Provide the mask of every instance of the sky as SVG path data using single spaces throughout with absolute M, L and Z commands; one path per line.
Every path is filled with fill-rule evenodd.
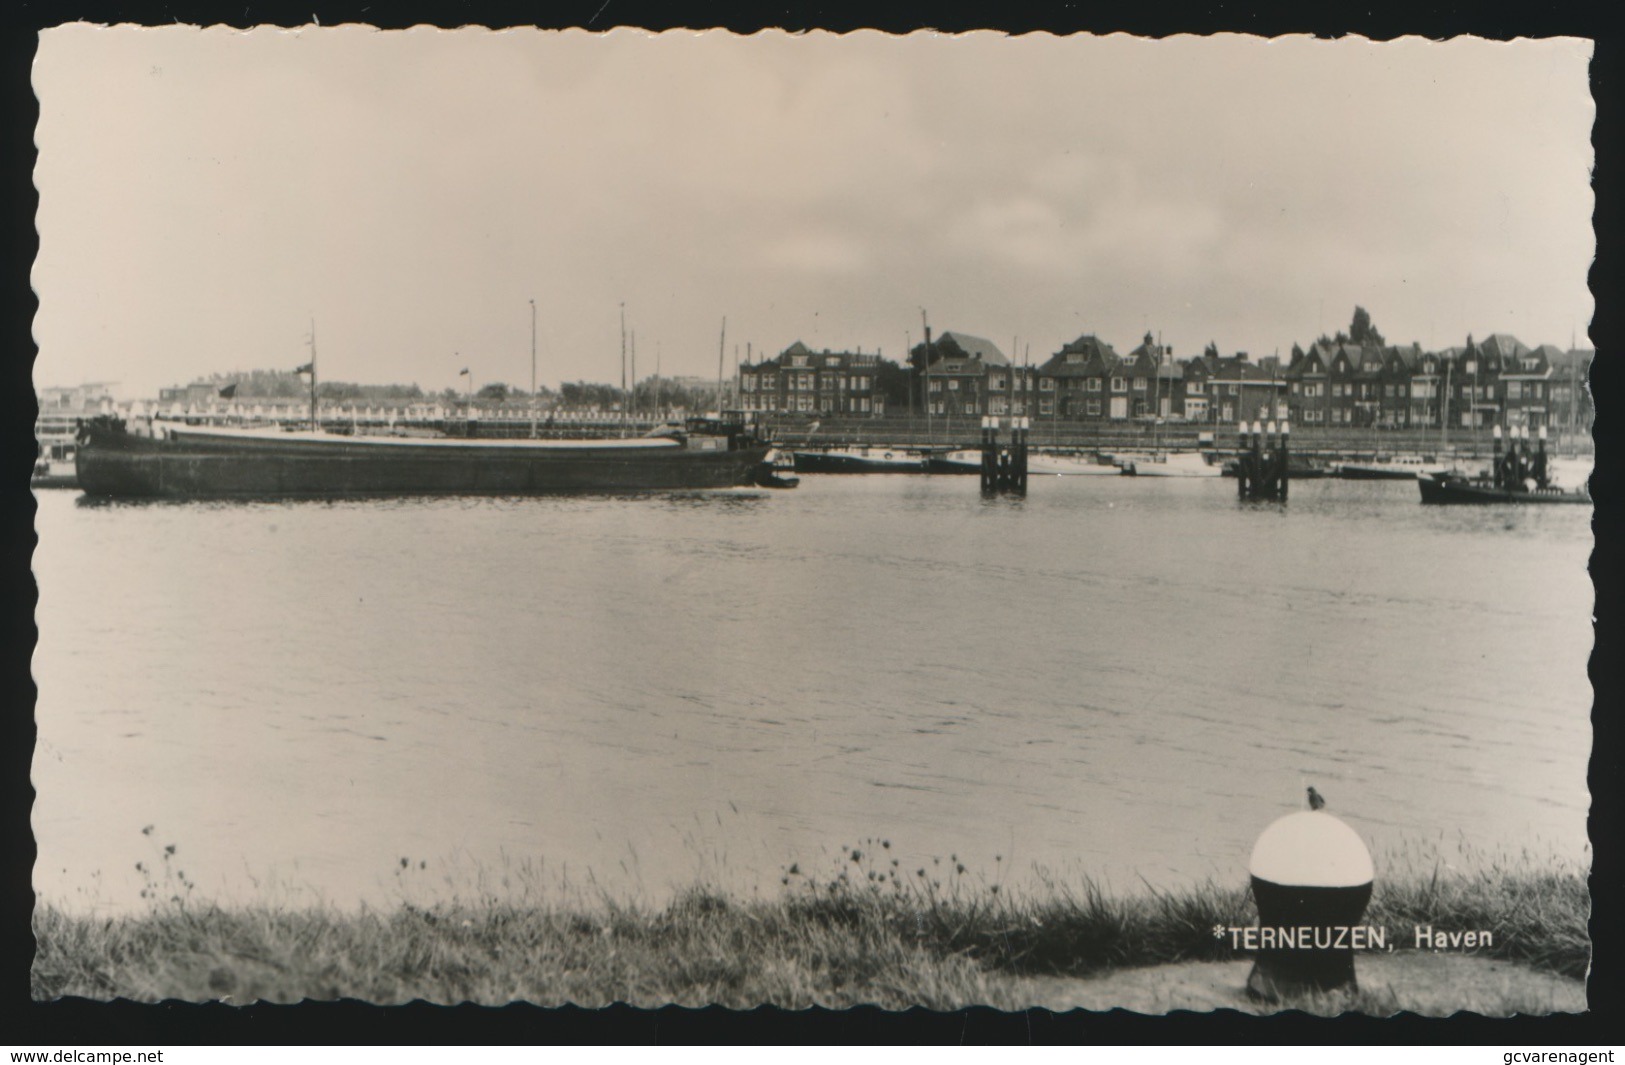
M 1182 357 L 1213 343 L 1260 357 L 1347 327 L 1358 303 L 1390 342 L 1442 347 L 1500 331 L 1534 344 L 1585 345 L 1592 239 L 1590 42 L 1573 39 L 1511 42 L 1222 37 L 757 34 L 329 28 L 95 27 L 79 24 L 45 30 L 34 69 L 38 122 L 37 386 L 108 382 L 131 398 L 210 374 L 304 364 L 314 323 L 321 379 L 460 388 L 465 366 L 476 384 L 530 385 L 534 300 L 538 382 L 620 381 L 622 312 L 636 343 L 638 374 L 715 376 L 718 364 L 804 344 L 900 357 L 923 329 L 966 331 L 1037 363 L 1085 332 L 1127 351 L 1152 331 Z

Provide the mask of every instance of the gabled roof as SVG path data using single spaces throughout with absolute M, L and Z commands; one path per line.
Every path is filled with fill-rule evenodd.
M 1566 376 L 1586 373 L 1595 355 L 1595 351 L 1591 349 L 1572 349 L 1549 359 L 1554 371 Z
M 1219 359 L 1213 374 L 1213 380 L 1224 382 L 1267 382 L 1273 380 L 1285 380 L 1278 369 L 1274 372 L 1267 368 L 1235 356 Z
M 1108 372 L 1121 360 L 1110 345 L 1092 334 L 1086 334 L 1065 345 L 1038 368 L 1038 374 L 1053 377 L 1088 376 L 1100 376 Z M 1081 361 L 1071 362 L 1069 356 L 1082 355 Z
M 954 331 L 945 331 L 937 339 L 937 344 L 953 344 L 966 356 L 977 359 L 988 365 L 1007 366 L 1009 360 L 990 340 Z
M 1488 359 L 1496 359 L 1515 358 L 1527 353 L 1529 349 L 1520 341 L 1509 334 L 1493 334 L 1477 344 L 1481 355 Z
M 794 342 L 781 353 L 781 356 L 804 355 L 810 355 L 814 353 L 799 340 L 799 339 Z

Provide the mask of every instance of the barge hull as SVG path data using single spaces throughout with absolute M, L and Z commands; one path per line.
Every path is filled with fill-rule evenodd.
M 734 449 L 673 446 L 603 446 L 589 442 L 567 447 L 498 445 L 438 446 L 391 442 L 386 444 L 314 438 L 224 443 L 201 434 L 193 439 L 156 440 L 132 436 L 109 436 L 82 446 L 76 455 L 79 485 L 91 496 L 172 498 L 458 494 L 539 494 L 564 492 L 631 491 L 734 487 L 753 483 L 769 449 L 764 445 Z

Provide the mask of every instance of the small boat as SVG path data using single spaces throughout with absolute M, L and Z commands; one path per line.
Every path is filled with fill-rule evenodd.
M 861 473 L 917 473 L 925 471 L 925 462 L 921 455 L 894 447 L 848 447 L 840 448 L 795 450 L 793 456 L 796 470 L 802 473 L 854 474 Z
M 44 457 L 37 460 L 31 473 L 30 488 L 72 488 L 78 486 L 78 480 L 73 461 L 71 457 L 64 459 Z
M 761 487 L 788 489 L 799 486 L 799 478 L 795 473 L 794 453 L 773 450 L 757 469 L 754 483 Z
M 76 459 L 79 484 L 91 496 L 180 498 L 464 494 L 529 494 L 578 491 L 629 491 L 731 487 L 757 484 L 771 445 L 744 419 L 693 419 L 685 428 L 657 437 L 564 440 L 483 438 L 362 436 L 303 430 L 196 428 L 158 423 L 149 435 L 131 433 L 123 420 L 103 416 L 81 424 Z
M 1452 472 L 1427 473 L 1418 477 L 1422 503 L 1427 504 L 1559 504 L 1592 504 L 1592 499 L 1585 489 L 1565 489 L 1551 483 L 1544 487 L 1527 484 L 1515 487 L 1497 487 L 1489 476 L 1470 476 Z
M 1369 461 L 1344 462 L 1336 467 L 1336 476 L 1346 479 L 1391 479 L 1410 480 L 1425 474 L 1442 473 L 1447 470 L 1443 463 L 1420 456 L 1378 456 Z
M 982 467 L 982 452 L 978 449 L 967 448 L 944 451 L 929 451 L 924 454 L 924 465 L 926 472 L 934 474 L 979 475 Z
M 1030 475 L 1079 476 L 1120 476 L 1124 472 L 1120 466 L 1106 461 L 1096 454 L 1073 452 L 1045 452 L 1031 451 L 1028 456 L 1028 471 Z
M 1124 473 L 1132 476 L 1151 477 L 1218 477 L 1222 475 L 1222 467 L 1218 464 L 1210 462 L 1208 455 L 1202 452 L 1188 451 L 1145 455 L 1118 455 Z

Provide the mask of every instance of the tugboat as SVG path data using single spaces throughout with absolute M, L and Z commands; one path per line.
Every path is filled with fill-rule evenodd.
M 1493 432 L 1495 456 L 1489 473 L 1470 476 L 1453 471 L 1418 475 L 1422 503 L 1427 504 L 1494 504 L 1498 503 L 1541 504 L 1592 504 L 1592 499 L 1586 489 L 1565 489 L 1552 482 L 1546 447 L 1546 428 L 1539 428 L 1539 449 L 1531 455 L 1528 448 L 1528 431 L 1513 427 L 1509 430 L 1509 446 L 1502 452 L 1502 429 L 1497 425 Z

